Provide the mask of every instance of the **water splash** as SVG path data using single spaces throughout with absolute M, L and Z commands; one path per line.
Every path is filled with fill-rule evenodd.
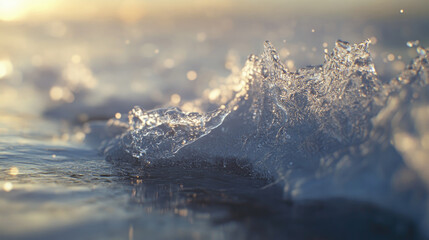
M 332 53 L 326 56 L 324 65 L 300 69 L 295 72 L 290 72 L 281 61 L 277 52 L 268 40 L 264 45 L 264 51 L 261 58 L 251 55 L 244 67 L 241 75 L 237 76 L 234 84 L 224 86 L 222 93 L 230 98 L 218 103 L 219 108 L 215 111 L 204 114 L 183 112 L 178 108 L 170 108 L 145 111 L 137 107 L 129 112 L 129 129 L 104 147 L 106 154 L 112 157 L 112 145 L 136 159 L 148 163 L 161 159 L 171 158 L 182 149 L 182 153 L 177 155 L 185 158 L 186 152 L 199 153 L 209 158 L 238 159 L 246 159 L 252 165 L 266 170 L 255 171 L 272 173 L 276 167 L 285 168 L 308 165 L 315 159 L 338 148 L 361 142 L 367 137 L 370 129 L 369 119 L 376 113 L 373 99 L 380 89 L 380 84 L 368 49 L 369 41 L 354 45 L 338 40 Z M 210 142 L 199 140 L 209 134 Z M 222 125 L 222 131 L 210 132 Z M 289 164 L 292 160 L 301 164 Z M 229 142 L 229 146 L 225 146 L 224 142 Z
M 270 42 L 265 42 L 262 57 L 250 55 L 240 75 L 236 71 L 219 89 L 217 101 L 204 96 L 196 101 L 182 104 L 192 108 L 204 110 L 204 105 L 217 106 L 217 110 L 200 113 L 183 111 L 179 108 L 163 108 L 147 111 L 135 106 L 129 113 L 127 122 L 116 120 L 109 121 L 105 135 L 110 136 L 100 147 L 108 160 L 121 164 L 131 164 L 131 170 L 136 166 L 151 167 L 180 164 L 181 166 L 194 167 L 200 164 L 218 164 L 225 168 L 235 167 L 249 169 L 255 175 L 274 180 L 273 184 L 283 185 L 285 198 L 302 199 L 345 197 L 377 203 L 417 219 L 429 217 L 429 211 L 421 211 L 426 206 L 429 181 L 426 174 L 429 169 L 424 157 L 428 150 L 427 109 L 429 92 L 428 61 L 427 50 L 414 41 L 407 44 L 417 48 L 418 55 L 400 75 L 389 82 L 383 83 L 379 80 L 369 50 L 369 40 L 355 45 L 338 39 L 332 52 L 326 55 L 322 65 L 303 68 L 293 71 L 288 70 L 281 61 L 277 52 Z
M 218 103 L 218 110 L 206 113 L 185 112 L 177 108 L 164 108 L 147 111 L 137 107 L 130 111 L 128 123 L 118 122 L 107 127 L 118 134 L 113 140 L 105 141 L 102 148 L 107 158 L 117 162 L 125 162 L 131 159 L 147 164 L 175 164 L 179 162 L 210 162 L 214 159 L 221 159 L 235 162 L 242 166 L 249 167 L 257 174 L 270 178 L 293 182 L 294 174 L 290 169 L 303 169 L 314 177 L 317 171 L 320 176 L 333 171 L 331 167 L 341 163 L 337 153 L 366 143 L 375 141 L 380 124 L 383 115 L 390 108 L 383 108 L 384 104 L 407 85 L 416 84 L 423 86 L 427 84 L 427 55 L 419 55 L 397 79 L 383 85 L 378 78 L 369 50 L 369 40 L 359 44 L 352 44 L 339 40 L 330 54 L 326 54 L 324 64 L 300 69 L 294 72 L 289 71 L 281 61 L 277 52 L 270 42 L 265 42 L 262 57 L 250 55 L 240 75 L 233 75 L 235 81 L 227 81 L 225 86 L 220 86 L 222 98 Z M 384 142 L 390 142 L 390 138 L 384 133 Z M 200 103 L 209 100 L 203 98 Z
M 415 40 L 413 41 L 409 41 L 405 44 L 409 47 L 412 48 L 412 47 L 416 47 L 420 45 L 420 41 L 419 40 Z
M 140 160 L 146 164 L 151 164 L 151 161 L 158 159 L 163 159 L 172 157 L 178 151 L 185 146 L 208 134 L 212 130 L 220 125 L 229 113 L 227 109 L 220 109 L 203 115 L 195 112 L 190 113 L 186 113 L 175 107 L 171 108 L 156 109 L 149 111 L 145 111 L 136 105 L 129 113 L 128 131 L 108 143 L 104 150 L 110 150 L 109 145 L 118 144 L 128 153 L 133 157 Z

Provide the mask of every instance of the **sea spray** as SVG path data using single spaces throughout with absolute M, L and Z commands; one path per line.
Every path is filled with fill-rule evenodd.
M 191 104 L 201 112 L 185 112 L 178 108 L 163 108 L 146 111 L 136 106 L 129 114 L 129 121 L 109 120 L 105 130 L 109 136 L 101 145 L 101 150 L 109 161 L 141 171 L 149 167 L 178 166 L 190 168 L 208 164 L 247 169 L 255 176 L 271 179 L 274 184 L 280 184 L 284 190 L 284 197 L 291 199 L 315 199 L 341 197 L 372 202 L 420 220 L 428 217 L 426 206 L 429 181 L 426 173 L 429 169 L 425 158 L 428 152 L 427 135 L 429 127 L 425 123 L 429 122 L 427 111 L 428 99 L 428 61 L 426 49 L 416 45 L 418 55 L 398 77 L 384 84 L 379 80 L 369 50 L 370 40 L 355 45 L 339 40 L 331 53 L 325 55 L 325 61 L 322 65 L 303 68 L 293 72 L 285 67 L 271 43 L 265 42 L 262 57 L 250 55 L 241 73 L 232 75 L 230 81 L 216 89 L 216 99 L 206 95 L 197 101 L 185 103 L 188 109 Z M 208 104 L 216 109 L 208 112 Z
M 216 111 L 204 113 L 187 113 L 178 108 L 168 108 L 145 111 L 138 107 L 130 111 L 127 131 L 104 145 L 104 149 L 109 149 L 111 145 L 119 144 L 124 152 L 146 163 L 150 161 L 155 164 L 163 159 L 169 159 L 173 162 L 181 161 L 177 153 L 190 149 L 194 153 L 200 151 L 205 156 L 205 160 L 195 159 L 195 161 L 208 161 L 212 158 L 247 159 L 251 165 L 268 166 L 263 161 L 275 159 L 278 163 L 286 162 L 286 166 L 292 166 L 291 162 L 297 162 L 296 167 L 301 162 L 307 162 L 340 148 L 361 142 L 367 137 L 371 127 L 369 120 L 378 109 L 373 100 L 380 90 L 380 82 L 377 77 L 368 49 L 369 41 L 360 44 L 352 45 L 343 41 L 338 41 L 332 53 L 325 56 L 325 63 L 320 66 L 310 67 L 291 72 L 281 63 L 278 53 L 267 40 L 262 58 L 251 55 L 248 60 L 239 79 L 239 89 L 235 85 L 227 88 L 231 94 L 224 90 L 221 94 L 233 96 L 223 103 L 219 103 Z M 212 140 L 209 151 L 198 143 L 206 134 Z M 234 139 L 235 149 L 222 149 L 224 139 Z M 222 130 L 211 133 L 216 127 Z M 106 151 L 107 156 L 112 152 Z

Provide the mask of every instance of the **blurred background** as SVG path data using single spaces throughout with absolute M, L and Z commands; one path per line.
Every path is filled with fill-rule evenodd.
M 270 40 L 277 49 L 288 68 L 292 70 L 308 65 L 322 64 L 325 52 L 331 51 L 337 38 L 357 44 L 366 39 L 373 41 L 371 48 L 379 75 L 385 80 L 392 78 L 403 69 L 408 61 L 416 55 L 415 50 L 406 47 L 406 41 L 419 39 L 422 45 L 428 45 L 429 34 L 427 30 L 429 2 L 420 0 L 385 0 L 375 1 L 331 0 L 321 1 L 311 0 L 291 1 L 271 0 L 267 1 L 245 0 L 232 1 L 220 0 L 183 0 L 179 1 L 163 0 L 95 0 L 91 1 L 39 0 L 0 0 L 0 114 L 29 114 L 80 123 L 92 119 L 104 119 L 112 117 L 117 113 L 125 113 L 135 105 L 151 108 L 163 105 L 176 105 L 205 94 L 210 94 L 211 89 L 229 75 L 240 70 L 249 54 L 261 54 L 264 40 Z

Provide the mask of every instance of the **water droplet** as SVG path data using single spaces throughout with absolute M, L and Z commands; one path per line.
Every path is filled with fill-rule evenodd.
M 426 55 L 427 52 L 426 49 L 422 48 L 424 47 L 419 46 L 416 50 L 418 54 L 422 56 Z
M 346 42 L 347 41 L 337 40 L 336 45 L 336 47 L 340 47 L 347 50 L 348 51 L 352 50 L 351 49 L 350 43 Z
M 408 41 L 406 44 L 407 46 L 411 48 L 411 47 L 415 47 L 419 46 L 420 42 L 419 40 L 414 40 L 416 41 Z
M 278 56 L 277 52 L 274 51 L 270 52 L 272 53 L 272 56 L 275 61 L 278 62 L 280 59 L 279 54 Z
M 370 42 L 372 45 L 376 45 L 378 40 L 377 39 L 375 36 L 373 36 L 369 38 Z
M 263 67 L 262 70 L 262 74 L 264 78 L 267 78 L 269 76 L 269 72 L 267 68 L 265 67 Z

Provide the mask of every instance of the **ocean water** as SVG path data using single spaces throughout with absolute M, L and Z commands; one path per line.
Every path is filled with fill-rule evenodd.
M 28 22 L 0 22 L 0 61 L 0 214 L 0 239 L 6 239 L 300 239 L 424 239 L 429 235 L 428 164 L 429 149 L 428 66 L 426 18 L 401 18 L 348 20 L 300 18 L 282 21 L 251 17 L 222 17 L 197 21 L 183 18 L 179 21 L 124 23 L 113 21 L 83 23 L 70 21 Z

